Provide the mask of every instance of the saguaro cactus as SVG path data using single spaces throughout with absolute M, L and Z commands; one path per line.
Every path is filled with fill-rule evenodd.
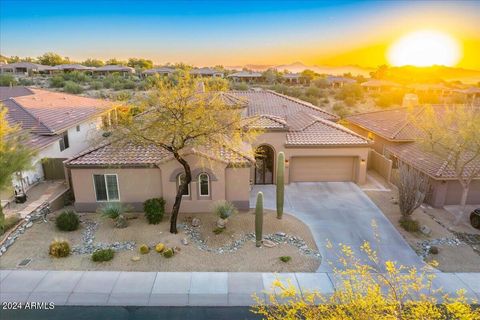
M 284 187 L 285 163 L 285 156 L 283 152 L 279 152 L 278 154 L 277 163 L 277 168 L 276 191 L 276 200 L 277 218 L 280 219 L 282 218 L 284 206 L 284 191 L 285 185 Z
M 258 192 L 257 196 L 255 214 L 255 228 L 256 246 L 261 248 L 262 240 L 263 217 L 263 194 L 262 192 Z

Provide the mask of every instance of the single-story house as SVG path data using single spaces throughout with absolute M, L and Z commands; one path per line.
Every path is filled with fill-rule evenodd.
M 251 184 L 275 184 L 277 155 L 282 150 L 285 154 L 285 183 L 320 181 L 351 181 L 361 184 L 365 182 L 369 143 L 367 139 L 336 123 L 338 117 L 309 103 L 270 91 L 231 91 L 222 94 L 225 99 L 240 102 L 244 125 L 248 128 L 262 128 L 262 133 L 249 148 L 252 152 L 248 152 L 226 148 L 220 152 L 213 152 L 207 148 L 196 150 L 185 150 L 193 172 L 191 185 L 182 202 L 181 212 L 209 212 L 214 202 L 218 200 L 227 200 L 233 202 L 239 209 L 248 209 Z M 65 161 L 65 166 L 70 173 L 75 200 L 75 206 L 78 211 L 93 211 L 100 205 L 108 201 L 119 201 L 141 211 L 143 201 L 155 197 L 163 197 L 167 204 L 167 210 L 171 210 L 178 187 L 183 175 L 183 168 L 171 155 L 154 147 L 142 147 L 127 145 L 119 147 L 106 143 L 83 152 Z
M 57 65 L 46 69 L 49 73 L 62 72 L 82 71 L 85 72 L 91 72 L 96 68 L 92 67 L 88 67 L 80 64 L 60 64 L 62 65 Z
M 120 73 L 124 75 L 131 74 L 135 73 L 135 69 L 131 67 L 120 65 L 106 65 L 104 66 L 98 67 L 93 70 L 94 73 L 97 74 L 101 75 L 105 75 L 113 73 Z
M 365 88 L 369 91 L 384 91 L 402 87 L 401 85 L 397 83 L 392 81 L 375 79 L 372 79 L 365 82 L 361 83 L 361 86 Z
M 224 75 L 223 72 L 217 70 L 213 68 L 204 67 L 202 68 L 196 68 L 190 71 L 190 74 L 195 77 L 219 77 L 223 78 Z
M 47 66 L 39 64 L 28 62 L 18 62 L 16 63 L 15 63 L 0 65 L 0 73 L 10 73 L 22 75 L 28 75 L 34 73 L 38 73 L 47 72 L 47 69 L 51 66 Z
M 257 82 L 263 80 L 263 76 L 262 73 L 258 72 L 245 71 L 241 71 L 226 76 L 236 82 L 250 82 L 248 83 Z
M 146 76 L 157 74 L 163 76 L 167 76 L 172 74 L 175 72 L 175 68 L 171 67 L 159 67 L 157 68 L 148 69 L 144 71 L 143 70 L 143 75 Z
M 410 120 L 411 116 L 407 107 L 393 109 L 357 114 L 346 118 L 348 128 L 357 133 L 369 139 L 372 143 L 372 149 L 378 153 L 393 161 L 393 170 L 396 170 L 396 160 L 399 159 L 409 164 L 430 177 L 432 187 L 431 194 L 425 201 L 435 207 L 440 207 L 447 205 L 459 204 L 463 188 L 455 177 L 454 170 L 449 166 L 447 161 L 432 153 L 427 151 L 418 143 L 421 133 Z M 467 200 L 468 204 L 480 204 L 480 174 L 471 184 Z M 424 108 L 420 106 L 415 109 L 416 117 L 421 116 Z M 435 109 L 440 115 L 445 107 L 439 104 Z M 470 164 L 479 168 L 480 161 Z
M 352 84 L 356 83 L 356 80 L 350 78 L 339 76 L 335 76 L 329 75 L 331 76 L 327 76 L 326 81 L 333 87 L 341 87 L 346 84 Z
M 299 73 L 285 73 L 282 77 L 285 81 L 285 82 L 289 83 L 293 83 L 297 84 L 301 82 L 301 74 Z
M 44 179 L 64 179 L 64 167 L 62 162 L 90 146 L 90 140 L 96 137 L 103 125 L 108 124 L 111 119 L 111 113 L 115 115 L 113 105 L 108 101 L 49 91 L 24 87 L 0 87 L 0 104 L 7 109 L 7 120 L 11 125 L 18 126 L 29 138 L 27 142 L 30 148 L 37 152 L 32 162 L 32 170 L 21 172 L 20 176 L 16 175 L 12 187 L 6 194 L 2 194 L 2 200 L 7 200 L 12 194 L 15 186 L 25 190 L 31 185 Z

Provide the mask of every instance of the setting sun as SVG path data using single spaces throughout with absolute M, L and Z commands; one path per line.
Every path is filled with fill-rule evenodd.
M 388 59 L 391 64 L 395 66 L 411 65 L 423 67 L 424 66 L 438 65 L 453 66 L 457 64 L 460 58 L 461 52 L 460 47 L 456 40 L 447 34 L 438 31 L 428 30 L 423 30 L 411 33 L 404 36 L 395 42 L 390 48 L 388 52 Z

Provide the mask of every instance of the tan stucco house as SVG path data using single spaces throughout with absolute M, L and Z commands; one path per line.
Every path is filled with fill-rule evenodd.
M 255 158 L 251 158 L 242 151 L 225 148 L 219 152 L 212 152 L 206 148 L 202 150 L 185 150 L 192 169 L 192 181 L 188 194 L 184 196 L 181 207 L 181 212 L 208 212 L 216 200 L 227 200 L 233 202 L 239 209 L 247 209 L 249 205 L 249 197 L 252 184 L 275 184 L 276 157 L 281 150 L 285 153 L 286 163 L 286 183 L 314 181 L 351 181 L 361 184 L 366 180 L 366 164 L 369 148 L 368 140 L 336 123 L 337 117 L 309 103 L 269 91 L 234 91 L 223 94 L 244 102 L 242 113 L 246 126 L 263 128 L 262 133 L 251 147 L 257 150 Z M 108 201 L 119 201 L 140 210 L 143 202 L 151 197 L 163 197 L 167 202 L 167 211 L 172 208 L 178 185 L 183 173 L 182 166 L 165 151 L 152 147 L 125 146 L 119 149 L 109 144 L 105 144 L 85 151 L 66 161 L 65 165 L 70 174 L 76 202 L 75 206 L 78 211 L 93 211 L 101 204 Z
M 347 127 L 370 140 L 374 151 L 393 161 L 393 170 L 396 170 L 396 160 L 399 159 L 411 165 L 431 178 L 431 194 L 426 198 L 427 203 L 435 207 L 441 207 L 445 205 L 459 205 L 462 193 L 462 188 L 456 176 L 453 168 L 443 159 L 431 152 L 425 151 L 418 142 L 421 133 L 410 120 L 412 115 L 407 107 L 398 108 L 353 115 L 347 118 Z M 467 199 L 467 204 L 480 204 L 480 175 L 471 182 Z M 415 117 L 421 117 L 424 107 L 420 106 L 414 109 Z M 442 114 L 445 106 L 439 105 L 433 107 L 438 114 Z M 477 170 L 480 166 L 478 162 L 470 164 L 472 170 Z

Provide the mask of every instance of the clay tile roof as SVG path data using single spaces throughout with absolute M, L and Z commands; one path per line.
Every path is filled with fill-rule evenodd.
M 106 143 L 93 148 L 88 149 L 66 161 L 65 165 L 70 167 L 87 166 L 112 166 L 116 165 L 131 166 L 141 166 L 154 165 L 170 155 L 169 153 L 162 149 L 152 146 L 139 146 L 131 144 L 123 146 L 115 146 L 109 143 Z
M 33 93 L 32 95 L 20 96 L 9 99 L 22 108 L 28 113 L 37 121 L 39 122 L 53 134 L 66 129 L 110 110 L 114 106 L 109 102 L 104 100 L 89 98 L 73 95 L 36 89 L 30 89 Z
M 29 62 L 16 62 L 18 63 L 14 63 L 2 65 L 1 64 L 0 69 L 23 68 L 30 69 L 31 69 L 40 71 L 48 69 L 50 66 L 43 65 Z
M 33 94 L 33 91 L 25 87 L 21 86 L 15 86 L 13 87 L 0 87 L 0 100 L 3 100 L 8 99 L 13 97 L 24 96 Z
M 228 77 L 240 77 L 238 78 L 247 77 L 262 77 L 262 73 L 258 72 L 243 71 L 239 71 L 241 72 L 238 72 L 228 75 Z
M 134 73 L 135 71 L 135 69 L 131 67 L 119 65 L 106 65 L 104 66 L 98 67 L 94 69 L 94 71 L 101 72 L 127 72 Z
M 384 110 L 358 114 L 347 117 L 347 121 L 357 125 L 387 139 L 394 140 L 413 140 L 418 136 L 418 132 L 409 120 L 409 112 L 407 108 L 396 108 L 398 109 Z
M 58 65 L 51 67 L 50 67 L 46 70 L 77 70 L 84 71 L 93 70 L 96 68 L 92 67 L 88 67 L 80 64 L 60 64 L 62 65 Z
M 246 117 L 265 115 L 270 115 L 286 119 L 290 115 L 294 114 L 300 111 L 303 111 L 313 116 L 317 116 L 329 120 L 338 120 L 337 116 L 326 111 L 307 102 L 280 94 L 273 91 L 262 90 L 260 91 L 231 91 L 230 94 L 243 98 L 248 102 Z
M 167 73 L 169 74 L 175 72 L 175 68 L 171 67 L 160 67 L 158 68 L 154 68 L 143 71 L 144 74 L 153 74 L 158 73 L 163 74 Z
M 418 143 L 412 142 L 410 143 L 405 143 L 395 144 L 387 147 L 386 150 L 390 153 L 428 175 L 436 179 L 456 179 L 455 169 L 448 163 L 448 161 L 432 152 L 427 151 Z M 480 160 L 478 160 L 469 164 L 466 168 L 466 172 L 469 174 L 473 172 L 474 169 L 477 174 L 480 170 Z
M 285 120 L 279 117 L 268 115 L 261 115 L 259 116 L 254 116 L 243 119 L 244 123 L 244 126 L 251 128 L 257 129 L 276 130 L 274 129 L 281 130 L 285 130 L 288 128 Z
M 350 145 L 358 146 L 359 145 L 368 146 L 369 142 L 364 138 L 348 129 L 340 125 L 330 121 L 319 118 L 308 126 L 298 131 L 289 131 L 287 134 L 286 146 L 307 146 Z

